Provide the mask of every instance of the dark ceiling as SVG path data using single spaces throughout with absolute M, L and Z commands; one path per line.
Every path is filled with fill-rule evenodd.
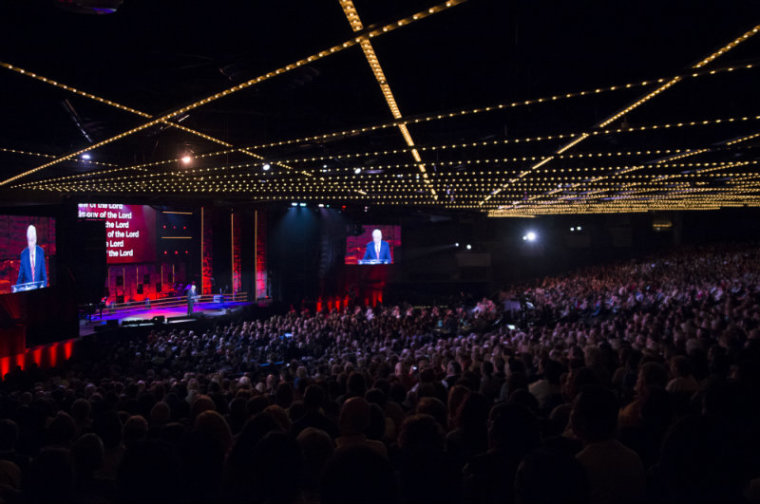
M 510 1 L 326 0 L 261 2 L 164 0 L 125 0 L 116 13 L 107 15 L 74 14 L 60 8 L 54 0 L 8 0 L 0 4 L 0 112 L 0 198 L 41 202 L 52 197 L 169 199 L 179 196 L 198 200 L 347 202 L 475 209 L 501 215 L 713 208 L 760 204 L 758 155 L 760 120 L 757 96 L 760 56 L 760 1 Z M 402 118 L 396 121 L 377 77 L 385 78 Z M 202 105 L 197 101 L 242 84 L 246 87 Z M 100 146 L 102 142 L 150 122 L 156 123 Z M 280 68 L 278 74 L 259 83 L 250 81 Z M 642 97 L 649 99 L 618 115 Z M 375 74 L 367 61 L 376 55 Z M 313 55 L 304 65 L 287 66 Z M 69 4 L 95 0 L 60 0 Z M 655 90 L 681 76 L 657 94 Z

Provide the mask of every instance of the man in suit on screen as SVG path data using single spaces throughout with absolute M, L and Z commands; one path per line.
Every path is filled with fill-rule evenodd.
M 372 233 L 373 241 L 368 243 L 363 260 L 376 260 L 385 263 L 391 263 L 392 261 L 389 243 L 382 240 L 382 233 L 380 229 L 375 229 Z
M 32 284 L 31 288 L 39 288 L 47 286 L 47 278 L 44 251 L 43 248 L 37 245 L 37 235 L 35 225 L 29 225 L 27 229 L 27 241 L 28 247 L 23 249 L 20 255 L 20 264 L 17 285 L 24 284 Z

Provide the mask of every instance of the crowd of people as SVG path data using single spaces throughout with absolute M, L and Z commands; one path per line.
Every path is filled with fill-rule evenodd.
M 58 369 L 13 371 L 0 384 L 0 499 L 9 502 L 102 502 L 405 503 L 444 502 L 476 504 L 511 503 L 760 502 L 760 251 L 751 245 L 703 247 L 591 268 L 515 287 L 471 305 L 421 307 L 348 308 L 327 313 L 295 312 L 198 331 L 166 330 L 99 340 Z

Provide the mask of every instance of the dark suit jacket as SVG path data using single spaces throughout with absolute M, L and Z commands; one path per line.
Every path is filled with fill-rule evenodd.
M 35 255 L 35 268 L 34 281 L 39 282 L 42 287 L 47 286 L 47 278 L 45 260 L 45 256 L 43 248 L 37 245 Z M 32 282 L 32 274 L 29 248 L 25 247 L 21 253 L 20 258 L 19 276 L 18 277 L 17 284 Z
M 375 259 L 383 261 L 392 261 L 390 251 L 390 247 L 387 241 L 381 240 L 380 245 L 380 250 L 379 257 L 375 250 L 375 246 L 374 241 L 368 243 L 365 254 L 362 260 L 370 260 Z

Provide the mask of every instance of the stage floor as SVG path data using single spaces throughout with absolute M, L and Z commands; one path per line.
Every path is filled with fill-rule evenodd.
M 133 323 L 137 321 L 151 321 L 154 317 L 163 316 L 169 324 L 187 322 L 195 320 L 188 316 L 186 305 L 172 307 L 164 307 L 133 309 L 111 313 L 104 309 L 102 320 L 97 312 L 90 321 L 80 320 L 80 336 L 93 334 L 98 326 L 106 326 L 109 320 L 116 320 L 120 326 L 127 322 Z M 196 304 L 193 313 L 197 315 L 201 313 L 204 317 L 211 318 L 227 315 L 229 310 L 253 304 L 248 302 L 229 302 L 221 303 L 209 302 Z

